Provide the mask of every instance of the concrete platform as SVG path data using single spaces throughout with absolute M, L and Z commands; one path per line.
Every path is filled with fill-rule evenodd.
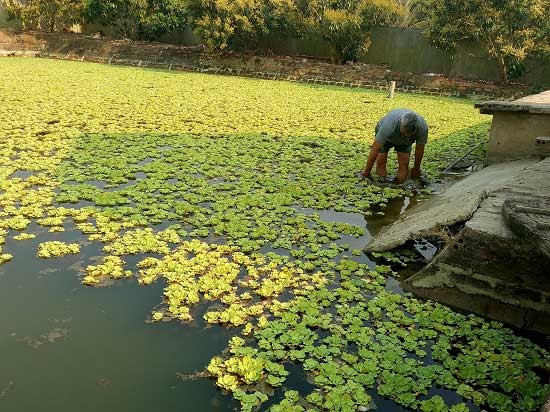
M 526 169 L 538 163 L 534 160 L 523 160 L 493 165 L 478 171 L 452 186 L 444 192 L 431 198 L 405 213 L 399 220 L 392 225 L 384 228 L 366 247 L 366 251 L 385 251 L 403 245 L 406 241 L 422 237 L 437 236 L 442 229 L 455 223 L 469 219 L 478 208 L 483 198 L 489 194 L 511 184 L 511 179 L 526 172 Z
M 517 327 L 550 335 L 550 258 L 543 253 L 538 242 L 515 233 L 506 222 L 502 208 L 507 199 L 550 199 L 550 158 L 527 166 L 500 184 L 497 189 L 487 194 L 464 227 L 424 269 L 401 283 L 403 288 L 416 294 L 489 317 Z
M 550 136 L 550 90 L 538 94 L 529 96 L 513 101 L 488 101 L 474 105 L 484 114 L 492 114 L 493 118 L 486 158 L 486 163 L 490 164 L 531 157 L 539 155 L 542 147 L 537 144 L 537 138 Z

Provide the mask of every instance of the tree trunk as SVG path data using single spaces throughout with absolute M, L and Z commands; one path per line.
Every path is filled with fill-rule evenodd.
M 506 84 L 508 81 L 508 66 L 503 56 L 498 56 L 498 58 L 497 58 L 499 66 L 501 82 L 502 84 Z

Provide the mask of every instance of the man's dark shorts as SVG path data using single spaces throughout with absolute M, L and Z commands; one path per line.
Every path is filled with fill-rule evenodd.
M 399 153 L 406 153 L 410 154 L 412 149 L 412 145 L 396 145 L 392 143 L 388 142 L 385 142 L 380 149 L 380 153 L 388 153 L 391 148 L 395 148 L 395 151 Z

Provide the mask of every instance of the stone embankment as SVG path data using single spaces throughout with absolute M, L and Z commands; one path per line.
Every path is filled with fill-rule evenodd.
M 426 237 L 447 237 L 448 241 L 442 251 L 422 270 L 401 283 L 403 288 L 416 294 L 489 317 L 520 328 L 550 334 L 550 284 L 548 280 L 550 259 L 541 248 L 541 243 L 531 238 L 524 238 L 521 231 L 512 229 L 506 221 L 503 209 L 506 200 L 512 199 L 516 202 L 534 204 L 535 200 L 550 199 L 550 158 L 541 161 L 523 160 L 493 165 L 473 174 L 409 211 L 395 224 L 384 229 L 366 248 L 372 251 L 389 250 L 411 239 Z M 456 234 L 450 237 L 446 236 L 446 228 L 458 222 L 465 222 L 463 228 Z
M 36 33 L 21 33 L 5 30 L 0 32 L 0 56 L 29 56 L 156 68 L 175 70 L 250 77 L 325 85 L 382 90 L 387 90 L 390 81 L 397 81 L 396 92 L 416 93 L 441 96 L 485 99 L 497 97 L 511 99 L 530 94 L 533 90 L 527 85 L 515 84 L 504 87 L 495 83 L 443 77 L 432 73 L 426 75 L 392 72 L 385 65 L 353 64 L 340 65 L 317 59 L 293 56 L 256 56 L 251 54 L 230 52 L 210 54 L 202 47 L 186 47 L 159 43 L 104 39 L 70 33 L 58 34 Z

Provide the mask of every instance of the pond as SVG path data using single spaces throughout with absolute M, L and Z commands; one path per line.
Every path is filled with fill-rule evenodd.
M 548 390 L 545 373 L 550 367 L 548 351 L 499 324 L 428 301 L 418 300 L 401 290 L 395 270 L 417 259 L 418 253 L 402 251 L 379 256 L 363 254 L 362 247 L 378 232 L 421 198 L 410 189 L 374 185 L 356 177 L 364 165 L 377 121 L 392 108 L 408 107 L 424 115 L 430 126 L 430 140 L 422 166 L 431 179 L 452 159 L 472 145 L 487 140 L 488 118 L 476 112 L 471 101 L 402 94 L 388 100 L 384 93 L 249 79 L 33 59 L 0 59 L 0 94 L 11 97 L 0 109 L 0 188 L 0 411 L 26 412 L 30 410 L 215 411 L 228 410 L 286 412 L 310 409 L 348 412 L 375 408 L 386 411 L 536 411 Z M 419 243 L 417 250 L 428 260 L 434 249 Z M 395 156 L 390 154 L 389 173 L 395 172 Z
M 22 242 L 8 241 L 5 248 L 25 258 L 0 266 L 0 352 L 3 356 L 0 371 L 0 409 L 7 412 L 40 411 L 86 411 L 109 410 L 132 411 L 171 410 L 201 410 L 224 411 L 234 410 L 237 403 L 227 396 L 223 396 L 208 379 L 182 381 L 177 374 L 190 374 L 204 369 L 213 354 L 223 350 L 233 332 L 217 325 L 204 329 L 202 322 L 195 325 L 182 325 L 176 322 L 149 324 L 144 322 L 162 291 L 162 281 L 147 288 L 138 286 L 134 280 L 120 281 L 106 287 L 93 289 L 82 286 L 80 269 L 84 261 L 99 254 L 97 247 L 85 247 L 81 255 L 65 257 L 58 261 L 35 258 L 36 240 Z M 54 238 L 70 241 L 80 236 L 72 230 Z
M 0 266 L 0 352 L 2 356 L 0 375 L 1 410 L 7 412 L 42 411 L 88 411 L 107 410 L 128 411 L 235 411 L 240 404 L 217 389 L 211 380 L 204 378 L 185 379 L 187 375 L 202 371 L 212 357 L 225 349 L 229 339 L 237 330 L 206 324 L 199 315 L 193 324 L 177 322 L 146 323 L 151 308 L 156 305 L 165 285 L 162 279 L 148 287 L 139 286 L 134 279 L 120 281 L 98 288 L 83 287 L 81 283 L 83 266 L 101 255 L 100 247 L 84 240 L 75 228 L 68 227 L 65 232 L 52 234 L 34 224 L 27 232 L 38 234 L 40 238 L 24 241 L 7 240 L 3 248 L 16 256 L 25 257 Z M 355 239 L 354 247 L 361 247 L 389 221 L 394 220 L 412 204 L 408 198 L 392 200 L 384 215 L 365 218 L 359 214 L 296 208 L 302 214 L 318 214 L 324 221 L 343 222 L 365 227 L 365 235 Z M 39 243 L 48 240 L 83 243 L 80 254 L 53 260 L 38 259 L 35 254 Z M 293 367 L 286 386 L 303 390 L 308 387 L 303 370 Z M 378 397 L 373 393 L 376 404 L 388 412 L 405 410 L 389 400 Z M 397 280 L 390 277 L 387 284 L 390 290 L 402 293 Z M 362 261 L 371 261 L 363 254 Z

